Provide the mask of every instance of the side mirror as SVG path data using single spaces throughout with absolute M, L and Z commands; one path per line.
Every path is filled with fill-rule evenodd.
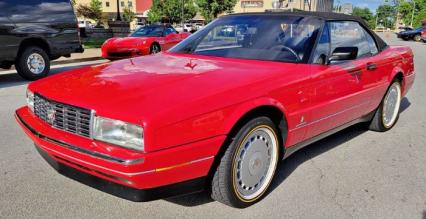
M 358 48 L 356 47 L 337 47 L 333 52 L 329 59 L 329 63 L 337 61 L 342 61 L 353 60 L 357 58 L 358 52 Z

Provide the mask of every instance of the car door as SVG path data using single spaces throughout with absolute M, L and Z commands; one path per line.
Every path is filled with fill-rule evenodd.
M 305 121 L 309 128 L 305 138 L 308 139 L 354 120 L 363 115 L 364 109 L 369 103 L 368 99 L 359 98 L 362 90 L 361 81 L 366 63 L 365 57 L 370 55 L 370 50 L 358 23 L 351 21 L 332 21 L 326 23 L 318 44 L 314 53 L 311 68 L 310 93 L 311 91 L 311 121 Z M 334 50 L 339 47 L 358 47 L 357 59 L 348 61 L 328 62 L 330 56 Z
M 180 42 L 179 35 L 174 28 L 170 27 L 166 27 L 168 28 L 165 28 L 164 33 L 165 46 L 166 50 L 170 49 L 172 47 L 179 42 Z
M 392 61 L 389 61 L 393 59 L 383 59 L 383 57 L 379 56 L 379 51 L 376 43 L 373 36 L 365 28 L 361 27 L 363 31 L 364 35 L 369 47 L 370 55 L 365 57 L 362 59 L 363 63 L 363 72 L 362 77 L 360 77 L 361 92 L 358 95 L 360 99 L 369 101 L 369 106 L 365 106 L 366 113 L 373 111 L 377 108 L 381 101 L 385 92 L 386 92 L 388 84 L 387 83 L 388 77 L 390 73 L 394 67 Z
M 14 0 L 0 0 L 0 42 L 0 61 L 5 61 L 3 60 L 12 61 L 15 59 L 17 48 L 18 43 L 16 38 L 12 33 L 15 28 L 15 24 L 10 20 L 10 16 L 14 13 L 15 9 L 15 4 Z

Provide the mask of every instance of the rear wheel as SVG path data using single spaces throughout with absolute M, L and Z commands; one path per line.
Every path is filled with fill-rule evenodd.
M 421 35 L 416 35 L 415 37 L 414 35 L 414 40 L 418 42 L 420 42 L 422 40 Z
M 273 122 L 267 117 L 259 117 L 252 120 L 242 127 L 238 133 L 234 137 L 222 158 L 214 174 L 212 182 L 212 198 L 220 202 L 233 207 L 242 208 L 250 206 L 260 200 L 264 195 L 268 189 L 275 173 L 279 158 L 279 141 L 277 128 Z
M 384 132 L 390 130 L 396 123 L 399 117 L 399 112 L 401 100 L 402 99 L 401 84 L 399 81 L 395 80 L 388 89 L 388 90 L 379 107 L 377 110 L 369 128 L 374 131 Z
M 50 69 L 50 60 L 48 56 L 44 50 L 38 47 L 26 47 L 23 51 L 18 57 L 16 61 L 15 66 L 17 71 L 20 76 L 27 80 L 36 80 L 45 77 L 49 73 Z

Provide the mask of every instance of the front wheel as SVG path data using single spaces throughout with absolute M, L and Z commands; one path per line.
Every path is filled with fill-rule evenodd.
M 17 71 L 20 76 L 27 80 L 36 80 L 45 77 L 49 73 L 50 69 L 50 60 L 48 56 L 44 50 L 38 47 L 26 47 L 23 51 L 18 57 L 16 61 L 15 66 Z
M 160 52 L 161 51 L 161 47 L 157 44 L 155 43 L 151 45 L 150 50 L 150 54 L 155 54 Z
M 268 189 L 275 173 L 279 158 L 279 150 L 280 144 L 278 131 L 274 123 L 268 117 L 259 117 L 250 121 L 240 129 L 233 139 L 222 158 L 214 174 L 212 182 L 212 198 L 217 201 L 230 206 L 240 208 L 248 207 L 261 199 Z
M 388 90 L 379 107 L 376 112 L 372 121 L 369 128 L 374 131 L 384 132 L 390 130 L 396 123 L 399 117 L 399 112 L 402 96 L 401 88 L 401 84 L 399 81 L 395 80 L 388 89 Z

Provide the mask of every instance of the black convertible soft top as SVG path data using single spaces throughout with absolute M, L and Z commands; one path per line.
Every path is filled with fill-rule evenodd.
M 369 29 L 365 21 L 360 17 L 343 14 L 340 13 L 322 12 L 295 11 L 291 12 L 292 11 L 270 10 L 272 11 L 262 12 L 241 13 L 231 14 L 226 16 L 252 15 L 263 15 L 267 16 L 274 15 L 293 16 L 308 17 L 316 17 L 323 20 L 328 21 L 355 21 L 360 23 L 374 38 L 377 44 L 379 51 L 383 51 L 388 46 L 384 40 L 380 38 L 377 34 Z

